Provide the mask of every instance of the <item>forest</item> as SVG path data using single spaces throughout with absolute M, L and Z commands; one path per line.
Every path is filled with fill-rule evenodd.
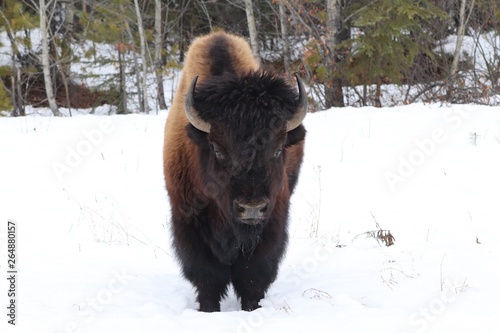
M 0 6 L 0 116 L 24 116 L 27 108 L 49 107 L 53 115 L 62 115 L 60 108 L 77 109 L 91 109 L 101 105 L 111 105 L 113 114 L 146 113 L 168 107 L 183 63 L 185 52 L 193 39 L 210 31 L 221 29 L 247 37 L 254 53 L 264 67 L 268 66 L 289 74 L 298 73 L 308 85 L 311 111 L 347 106 L 390 106 L 424 102 L 469 103 L 492 105 L 500 104 L 500 1 L 493 0 L 228 0 L 2 0 Z

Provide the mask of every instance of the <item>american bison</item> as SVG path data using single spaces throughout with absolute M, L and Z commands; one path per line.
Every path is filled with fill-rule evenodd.
M 297 76 L 296 84 L 277 74 L 261 69 L 254 58 L 247 42 L 242 38 L 223 32 L 216 32 L 196 39 L 188 51 L 183 72 L 165 126 L 164 153 L 164 174 L 171 205 L 171 221 L 174 247 L 184 275 L 196 288 L 200 311 L 212 312 L 220 310 L 220 302 L 231 282 L 245 312 L 259 308 L 259 302 L 277 276 L 278 266 L 286 248 L 289 201 L 297 180 L 303 156 L 305 133 L 302 123 L 307 111 L 307 99 L 303 85 Z

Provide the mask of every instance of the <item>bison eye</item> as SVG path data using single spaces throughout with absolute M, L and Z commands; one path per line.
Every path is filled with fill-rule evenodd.
M 282 152 L 282 148 L 281 148 L 274 153 L 274 158 L 279 158 L 281 156 Z
M 215 143 L 210 144 L 212 145 L 213 152 L 216 158 L 221 161 L 224 160 L 225 160 L 225 155 L 223 152 L 223 148 L 217 144 Z
M 223 161 L 221 160 L 225 160 L 225 157 L 223 153 L 219 151 L 215 150 L 217 151 L 214 151 L 215 156 L 218 160 Z

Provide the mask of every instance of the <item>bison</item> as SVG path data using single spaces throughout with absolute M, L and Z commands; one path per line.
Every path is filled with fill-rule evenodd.
M 248 44 L 243 38 L 223 32 L 217 32 L 195 39 L 188 51 L 183 72 L 166 122 L 163 155 L 166 186 L 171 206 L 171 223 L 174 248 L 185 278 L 195 286 L 200 311 L 210 312 L 219 311 L 221 298 L 225 296 L 230 282 L 241 303 L 242 310 L 251 311 L 259 307 L 259 302 L 277 276 L 278 266 L 287 245 L 287 224 L 290 197 L 296 184 L 303 156 L 305 130 L 302 123 L 307 111 L 307 97 L 301 80 L 296 76 L 297 85 L 284 77 L 261 68 L 254 58 Z

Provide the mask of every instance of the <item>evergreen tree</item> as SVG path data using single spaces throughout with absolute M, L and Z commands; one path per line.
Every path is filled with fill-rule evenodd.
M 83 39 L 90 40 L 94 43 L 86 53 L 87 57 L 93 55 L 94 62 L 104 64 L 113 64 L 117 66 L 119 72 L 118 77 L 113 77 L 105 81 L 105 87 L 111 92 L 117 92 L 116 96 L 110 96 L 115 99 L 109 101 L 112 105 L 117 105 L 117 113 L 124 114 L 129 113 L 128 98 L 128 92 L 126 88 L 127 74 L 127 67 L 126 55 L 130 52 L 134 52 L 135 48 L 133 37 L 129 35 L 130 30 L 129 23 L 132 19 L 133 15 L 133 10 L 132 3 L 127 0 L 106 0 L 94 3 L 90 10 L 81 12 L 80 17 L 81 23 L 86 29 L 82 32 Z M 112 45 L 117 53 L 97 56 L 95 50 L 95 46 L 100 43 Z
M 344 45 L 351 49 L 351 56 L 344 65 L 349 68 L 349 76 L 351 84 L 364 83 L 363 104 L 366 104 L 366 83 L 377 84 L 374 99 L 376 106 L 381 106 L 381 83 L 401 83 L 403 78 L 402 73 L 411 66 L 416 55 L 421 52 L 431 53 L 429 49 L 425 49 L 423 45 L 417 42 L 415 36 L 426 33 L 425 29 L 426 23 L 432 18 L 438 17 L 442 18 L 446 17 L 443 12 L 426 0 L 415 1 L 411 0 L 375 0 L 366 5 L 355 4 L 351 8 L 353 18 L 352 25 L 360 31 L 353 35 Z
M 13 107 L 11 98 L 7 94 L 5 85 L 2 83 L 0 83 L 0 111 L 8 111 L 12 110 Z
M 22 87 L 25 74 L 31 72 L 32 70 L 26 60 L 31 49 L 31 41 L 29 31 L 35 27 L 34 22 L 38 20 L 32 16 L 34 14 L 27 9 L 23 2 L 15 0 L 5 0 L 0 6 L 0 29 L 5 31 L 10 43 L 11 55 L 10 71 L 7 67 L 3 67 L 0 77 L 2 89 L 7 92 L 10 97 L 13 108 L 13 116 L 25 115 L 25 106 L 26 102 L 23 96 L 23 91 Z M 8 78 L 10 82 L 5 82 L 4 78 Z M 8 105 L 4 99 L 3 105 Z M 19 33 L 24 31 L 24 35 Z

